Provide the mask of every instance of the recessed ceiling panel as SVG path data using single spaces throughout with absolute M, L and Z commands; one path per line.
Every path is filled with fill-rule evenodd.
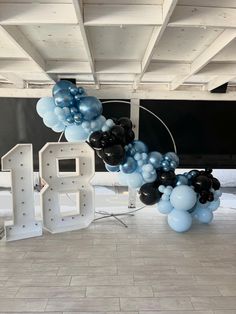
M 120 27 L 115 26 L 111 27 L 88 27 L 88 30 L 94 56 L 96 60 L 121 60 L 140 60 L 142 59 L 147 45 L 149 41 L 150 37 L 152 33 L 153 27 L 149 26 L 134 26 Z
M 45 60 L 54 59 L 75 59 L 83 61 L 87 60 L 87 55 L 84 46 L 79 27 L 78 25 L 40 25 L 34 26 L 29 25 L 25 26 L 21 26 L 20 29 L 32 43 L 42 56 Z
M 8 37 L 5 33 L 1 32 L 0 33 L 0 58 L 26 58 L 26 56 L 21 49 L 18 48 Z
M 222 31 L 221 29 L 215 29 L 211 28 L 207 29 L 201 28 L 174 28 L 168 27 L 165 31 L 155 51 L 153 56 L 153 60 L 167 60 L 174 61 L 191 62 L 211 44 Z

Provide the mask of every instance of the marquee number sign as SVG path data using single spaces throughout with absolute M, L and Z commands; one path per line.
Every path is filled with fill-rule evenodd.
M 43 220 L 43 224 L 35 218 L 34 194 L 33 185 L 33 159 L 32 144 L 18 144 L 5 155 L 2 158 L 2 171 L 11 171 L 13 221 L 5 221 L 5 236 L 7 241 L 10 241 L 39 236 L 42 235 L 42 227 L 53 233 L 58 233 L 68 231 L 76 230 L 87 227 L 94 220 L 94 190 L 90 183 L 95 171 L 94 162 L 94 153 L 88 144 L 84 143 L 48 143 L 40 150 L 39 155 L 40 176 L 45 185 L 41 191 L 41 204 Z M 76 196 L 76 210 L 71 213 L 62 214 L 60 207 L 60 194 L 74 193 Z M 75 159 L 75 172 L 71 173 L 60 172 L 59 162 L 66 159 Z

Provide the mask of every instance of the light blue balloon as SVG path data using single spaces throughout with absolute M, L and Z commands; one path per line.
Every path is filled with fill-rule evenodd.
M 52 127 L 52 129 L 54 132 L 58 132 L 59 133 L 64 131 L 65 129 L 65 125 L 62 123 L 60 122 L 58 123 Z
M 54 113 L 58 116 L 64 116 L 65 114 L 63 108 L 59 107 L 55 107 L 54 109 Z
M 61 90 L 65 89 L 69 89 L 69 87 L 76 87 L 72 82 L 65 80 L 61 80 L 55 84 L 52 91 L 53 96 L 54 96 Z
M 208 207 L 208 209 L 212 211 L 216 211 L 220 206 L 220 199 L 219 198 L 211 202 L 210 203 Z
M 172 205 L 175 209 L 180 210 L 186 211 L 192 208 L 196 203 L 197 199 L 197 195 L 192 188 L 186 185 L 180 185 L 176 187 L 175 187 L 172 192 L 170 196 L 170 201 Z
M 157 175 L 155 171 L 152 173 L 151 172 L 151 176 L 147 178 L 144 179 L 145 178 L 143 178 L 145 182 L 146 183 L 151 183 L 155 181 L 157 177 Z
M 139 188 L 143 185 L 143 181 L 142 176 L 140 173 L 135 172 L 127 175 L 126 174 L 127 178 L 127 185 L 131 188 L 135 188 L 133 189 Z
M 127 157 L 127 158 L 123 164 L 121 165 L 120 166 L 120 171 L 122 171 L 124 173 L 129 174 L 127 173 L 132 173 L 136 170 L 137 166 L 137 162 L 131 157 Z
M 81 98 L 79 104 L 79 110 L 82 114 L 85 120 L 90 121 L 96 118 L 102 114 L 103 109 L 102 104 L 98 98 L 91 96 L 85 96 Z
M 183 185 L 188 185 L 188 178 L 185 176 L 180 174 L 176 176 L 176 186 Z
M 142 171 L 142 175 L 144 180 L 147 180 L 151 178 L 152 176 L 152 174 L 151 173 L 146 171 Z
M 173 210 L 173 206 L 171 204 L 169 200 L 160 200 L 157 205 L 157 207 L 160 213 L 164 214 L 168 214 Z
M 105 163 L 105 168 L 110 172 L 118 172 L 119 170 L 119 166 L 112 166 Z
M 168 224 L 170 227 L 172 229 L 177 232 L 185 232 L 189 230 L 192 224 L 192 216 L 187 211 L 179 210 L 174 208 L 168 215 Z
M 55 103 L 53 98 L 51 97 L 44 97 L 40 99 L 39 99 L 36 106 L 36 110 L 39 115 L 39 116 L 43 118 L 46 113 L 49 112 L 53 112 L 55 107 Z
M 87 139 L 89 135 L 89 133 L 85 131 L 83 127 L 80 125 L 70 125 L 66 127 L 65 132 L 65 137 L 68 142 L 76 142 L 83 141 Z
M 58 123 L 59 121 L 57 115 L 53 112 L 47 112 L 44 114 L 44 118 L 43 120 L 44 124 L 48 127 L 52 127 Z
M 70 107 L 74 106 L 74 97 L 70 94 L 69 90 L 65 89 L 61 89 L 63 90 L 58 91 L 54 97 L 56 106 L 63 107 Z
M 138 140 L 134 140 L 132 144 L 132 145 L 136 152 L 141 153 L 148 153 L 148 149 L 147 145 L 143 142 Z
M 148 159 L 148 163 L 152 164 L 154 167 L 156 169 L 161 167 L 161 163 L 162 157 L 163 157 L 161 153 L 154 151 L 150 153 L 149 152 Z
M 198 207 L 194 212 L 194 218 L 196 218 L 199 222 L 208 224 L 209 223 L 213 220 L 213 214 L 211 210 L 206 208 L 200 208 Z

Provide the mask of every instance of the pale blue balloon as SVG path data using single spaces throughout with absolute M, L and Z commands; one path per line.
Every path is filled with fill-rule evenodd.
M 136 170 L 137 166 L 137 162 L 131 157 L 127 157 L 127 158 L 123 164 L 121 165 L 120 166 L 120 171 L 122 171 L 124 173 L 132 173 Z
M 212 211 L 216 211 L 220 206 L 220 199 L 219 198 L 209 203 L 208 209 Z
M 157 207 L 160 213 L 164 214 L 168 214 L 173 210 L 173 206 L 171 204 L 169 200 L 160 200 L 157 205 Z
M 142 171 L 142 175 L 144 180 L 147 180 L 151 178 L 152 176 L 152 174 L 151 173 L 146 171 Z
M 52 127 L 58 123 L 59 121 L 57 115 L 53 112 L 47 112 L 44 114 L 44 118 L 43 120 L 44 124 L 48 127 Z
M 192 208 L 196 203 L 197 199 L 197 195 L 192 188 L 186 185 L 180 185 L 176 187 L 175 187 L 172 192 L 170 196 L 170 201 L 172 205 L 175 209 L 180 210 L 186 211 Z
M 110 172 L 118 172 L 119 170 L 119 166 L 112 166 L 105 163 L 105 168 Z
M 146 184 L 147 183 L 151 183 L 155 181 L 157 177 L 156 171 L 155 170 L 152 174 L 151 172 L 151 176 L 147 178 L 145 178 L 145 180 L 143 177 L 144 180 Z
M 61 80 L 55 84 L 52 91 L 52 94 L 55 95 L 61 90 L 65 89 L 69 89 L 69 87 L 76 87 L 72 82 L 65 80 Z
M 53 112 L 55 107 L 55 103 L 53 98 L 51 97 L 44 97 L 40 99 L 39 99 L 36 106 L 36 110 L 39 115 L 39 116 L 43 118 L 46 113 L 49 112 Z
M 52 129 L 54 132 L 58 132 L 59 133 L 64 131 L 65 129 L 65 125 L 62 123 L 60 122 L 58 123 L 52 127 Z
M 189 230 L 192 224 L 192 216 L 187 211 L 179 210 L 174 208 L 168 215 L 168 223 L 171 229 L 172 229 L 177 232 L 185 232 Z
M 59 107 L 55 107 L 54 109 L 54 113 L 59 116 L 64 116 L 65 114 L 63 108 Z
M 85 96 L 81 98 L 79 104 L 79 110 L 82 114 L 85 120 L 90 121 L 96 118 L 102 114 L 103 109 L 102 104 L 98 98 L 91 96 Z
M 127 178 L 127 185 L 131 188 L 135 188 L 133 189 L 139 188 L 143 185 L 143 181 L 142 176 L 140 173 L 135 172 L 127 175 L 126 174 Z
M 65 132 L 65 137 L 68 142 L 76 142 L 83 141 L 87 139 L 89 135 L 89 133 L 85 131 L 83 127 L 80 125 L 70 125 L 66 127 Z
M 148 153 L 148 149 L 147 145 L 143 142 L 138 140 L 134 140 L 132 143 L 132 147 L 129 151 L 130 155 L 133 156 L 137 153 Z
M 199 222 L 208 224 L 209 223 L 213 220 L 213 214 L 211 210 L 207 208 L 202 208 L 198 207 L 194 212 L 194 218 L 196 218 Z
M 161 153 L 154 151 L 150 153 L 149 152 L 148 159 L 148 163 L 151 163 L 154 167 L 156 169 L 161 167 L 161 163 L 162 157 L 163 157 Z
M 188 185 L 188 178 L 185 176 L 180 174 L 176 176 L 176 186 L 183 185 Z

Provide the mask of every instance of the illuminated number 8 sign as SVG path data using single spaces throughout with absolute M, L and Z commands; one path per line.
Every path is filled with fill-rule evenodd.
M 41 193 L 41 203 L 43 214 L 44 229 L 45 228 L 52 233 L 69 231 L 87 227 L 94 220 L 94 190 L 90 183 L 90 181 L 95 172 L 94 165 L 94 151 L 85 143 L 48 143 L 39 151 L 40 171 L 40 176 L 45 185 Z M 60 195 L 66 194 L 70 193 L 76 194 L 76 210 L 71 214 L 62 215 L 60 208 Z M 64 160 L 67 159 L 75 159 L 75 171 L 70 173 L 60 172 L 60 168 L 59 166 L 60 160 Z

